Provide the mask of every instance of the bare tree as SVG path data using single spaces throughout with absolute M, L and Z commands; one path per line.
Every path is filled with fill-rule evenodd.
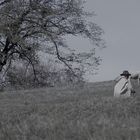
M 103 31 L 96 23 L 87 22 L 86 17 L 93 14 L 83 11 L 83 4 L 82 0 L 4 0 L 0 2 L 0 64 L 0 72 L 5 66 L 9 67 L 13 61 L 17 59 L 21 59 L 28 62 L 32 67 L 34 71 L 34 64 L 37 63 L 38 58 L 37 53 L 38 51 L 42 51 L 48 54 L 53 56 L 68 67 L 73 72 L 73 67 L 83 65 L 89 66 L 93 68 L 99 65 L 100 58 L 95 56 L 95 48 L 99 47 L 104 45 L 102 38 L 101 38 Z M 71 35 L 75 36 L 80 35 L 87 38 L 91 40 L 93 44 L 93 48 L 86 53 L 78 53 L 72 49 L 66 44 L 64 39 L 66 35 Z

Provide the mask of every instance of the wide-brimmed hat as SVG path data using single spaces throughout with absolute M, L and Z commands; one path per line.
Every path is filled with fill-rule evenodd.
M 122 74 L 119 75 L 124 76 L 130 76 L 131 75 L 126 69 L 125 72 L 124 70 Z

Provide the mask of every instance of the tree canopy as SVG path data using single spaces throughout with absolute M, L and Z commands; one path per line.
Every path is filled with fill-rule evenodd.
M 66 65 L 70 69 L 72 70 L 73 66 L 80 65 L 95 67 L 99 64 L 100 58 L 95 56 L 95 50 L 96 48 L 104 45 L 102 38 L 103 31 L 96 23 L 89 22 L 85 19 L 93 14 L 85 12 L 83 7 L 84 3 L 82 0 L 1 0 L 0 5 L 0 66 L 0 70 L 1 72 L 4 66 L 10 66 L 14 60 L 19 59 L 26 61 L 33 66 L 38 60 L 37 52 L 41 51 L 48 54 L 53 56 Z M 81 53 L 76 51 L 66 44 L 65 39 L 65 35 L 79 36 L 79 35 L 92 41 L 93 47 L 89 52 L 83 52 Z

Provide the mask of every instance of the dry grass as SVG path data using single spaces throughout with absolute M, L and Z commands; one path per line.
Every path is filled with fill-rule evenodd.
M 0 93 L 0 140 L 140 140 L 140 104 L 139 87 L 136 88 L 138 94 L 135 98 L 121 99 L 117 99 L 113 98 L 113 82 L 105 82 L 101 83 L 88 84 L 85 88 L 54 88 L 42 89 L 7 92 Z

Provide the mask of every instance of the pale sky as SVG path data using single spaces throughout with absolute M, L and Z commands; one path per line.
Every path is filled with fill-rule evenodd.
M 139 60 L 140 54 L 140 0 L 86 0 L 85 10 L 86 9 L 89 11 L 94 11 L 98 15 L 94 17 L 91 20 L 101 26 L 105 33 L 104 36 L 103 36 L 106 42 L 107 48 L 103 49 L 104 50 L 99 51 L 99 55 L 101 56 L 103 60 L 100 67 L 99 68 L 98 75 L 92 76 L 88 76 L 89 81 L 100 81 L 111 80 L 117 77 L 124 70 L 129 70 L 130 72 L 135 71 L 140 71 L 140 64 Z M 83 46 L 84 49 L 85 45 L 88 47 L 91 44 L 86 44 L 86 42 L 86 41 L 81 40 L 80 42 L 75 40 L 73 40 L 73 45 L 79 45 Z

